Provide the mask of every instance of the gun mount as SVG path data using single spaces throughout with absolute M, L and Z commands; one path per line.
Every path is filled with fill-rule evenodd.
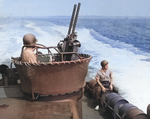
M 67 36 L 65 36 L 67 37 L 63 39 L 65 40 L 62 40 L 59 42 L 57 46 L 61 53 L 62 52 L 78 52 L 78 48 L 82 46 L 81 45 L 79 41 L 77 39 L 77 32 L 75 32 L 76 25 L 77 21 L 80 8 L 81 4 L 82 3 L 78 3 L 78 6 L 75 4 L 73 9 L 72 16 L 71 18 L 69 27 Z M 72 54 L 74 55 L 70 55 L 64 56 L 64 60 L 70 61 L 71 60 L 75 60 L 79 58 L 75 56 L 77 55 Z

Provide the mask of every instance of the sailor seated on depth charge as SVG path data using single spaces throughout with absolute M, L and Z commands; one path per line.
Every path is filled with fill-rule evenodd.
M 89 83 L 89 87 L 90 85 L 93 91 L 93 96 L 94 94 L 96 108 L 94 109 L 98 110 L 99 109 L 100 99 L 102 92 L 105 92 L 107 90 L 113 90 L 113 76 L 112 71 L 108 69 L 108 62 L 105 60 L 104 59 L 101 63 L 102 68 L 97 72 L 95 79 L 92 79 Z

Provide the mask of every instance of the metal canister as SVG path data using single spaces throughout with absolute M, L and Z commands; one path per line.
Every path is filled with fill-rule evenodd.
M 121 118 L 119 114 L 119 108 L 123 105 L 129 102 L 126 100 L 120 100 L 115 104 L 114 109 L 114 119 L 120 119 Z
M 123 105 L 119 108 L 119 114 L 121 118 L 124 118 L 130 110 L 137 109 L 139 109 L 137 107 L 132 104 L 128 103 L 127 103 Z
M 127 114 L 126 114 L 124 119 L 148 119 L 147 115 L 141 110 L 137 108 L 135 109 L 133 109 L 129 110 Z

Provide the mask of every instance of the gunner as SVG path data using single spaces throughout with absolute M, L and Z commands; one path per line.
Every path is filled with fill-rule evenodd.
M 35 47 L 33 46 L 35 46 L 37 41 L 36 37 L 32 34 L 28 33 L 29 34 L 24 35 L 23 39 L 23 43 L 25 47 L 24 48 L 21 55 L 22 59 L 20 60 L 23 62 L 33 63 L 37 63 L 37 59 L 35 53 L 34 54 Z M 27 47 L 27 46 L 31 46 L 32 47 Z

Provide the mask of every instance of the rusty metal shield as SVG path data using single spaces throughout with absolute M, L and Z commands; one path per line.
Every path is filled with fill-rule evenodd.
M 80 59 L 72 61 L 52 62 L 34 64 L 22 63 L 23 62 L 19 61 L 19 58 L 12 58 L 12 63 L 13 61 L 15 65 L 19 74 L 19 75 L 21 82 L 21 87 L 22 91 L 28 94 L 37 93 L 35 94 L 44 95 L 52 95 L 63 94 L 72 92 L 77 91 L 85 86 L 85 78 L 87 74 L 88 68 L 89 63 L 92 57 L 89 55 L 84 54 L 80 54 L 80 57 L 81 55 L 82 59 Z

